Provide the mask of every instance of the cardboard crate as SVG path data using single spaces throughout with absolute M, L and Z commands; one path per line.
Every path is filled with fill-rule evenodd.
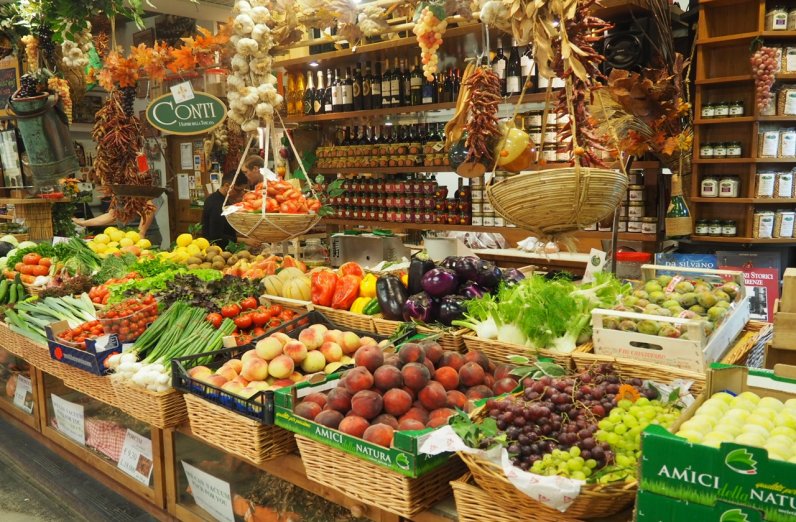
M 761 512 L 748 507 L 738 506 L 723 502 L 717 502 L 715 506 L 706 506 L 655 494 L 644 490 L 638 490 L 636 505 L 636 515 L 635 522 L 687 522 L 691 521 L 708 522 L 761 522 L 765 520 Z
M 780 300 L 776 300 L 774 310 L 774 331 L 772 345 L 779 349 L 796 350 L 796 311 L 792 312 L 787 312 L 783 310 L 784 301 Z
M 784 273 L 780 307 L 781 311 L 787 313 L 796 313 L 796 267 L 786 268 Z
M 444 453 L 433 456 L 418 453 L 418 448 L 423 438 L 431 429 L 412 431 L 395 431 L 392 448 L 388 448 L 365 441 L 299 416 L 294 413 L 294 407 L 299 403 L 301 398 L 311 393 L 328 391 L 336 387 L 340 380 L 340 374 L 330 376 L 321 383 L 302 382 L 293 387 L 279 389 L 275 391 L 274 400 L 276 410 L 275 421 L 276 425 L 303 436 L 411 478 L 416 478 L 447 462 L 451 457 L 451 453 Z
M 713 507 L 718 500 L 754 508 L 762 511 L 765 520 L 773 522 L 793 522 L 796 518 L 796 464 L 777 460 L 769 460 L 766 449 L 725 442 L 718 448 L 692 443 L 683 438 L 673 435 L 681 424 L 692 417 L 701 404 L 717 392 L 726 391 L 737 394 L 749 390 L 763 397 L 774 397 L 783 401 L 796 397 L 796 367 L 780 366 L 776 372 L 735 366 L 717 365 L 708 371 L 706 391 L 689 407 L 672 427 L 672 433 L 658 426 L 650 426 L 642 433 L 642 456 L 640 468 L 640 488 L 652 493 Z
M 58 321 L 47 326 L 45 330 L 48 341 L 49 352 L 52 359 L 100 376 L 107 374 L 110 370 L 104 364 L 107 358 L 122 351 L 122 344 L 116 334 L 102 335 L 95 340 L 87 339 L 85 350 L 58 341 L 58 336 L 63 332 L 69 330 L 68 321 Z
M 592 310 L 594 354 L 628 358 L 700 372 L 704 372 L 711 363 L 720 361 L 749 320 L 750 310 L 742 272 L 736 271 L 682 268 L 667 266 L 643 265 L 642 270 L 645 281 L 655 278 L 660 272 L 688 277 L 699 277 L 706 279 L 733 281 L 740 286 L 739 296 L 732 305 L 727 316 L 709 336 L 705 335 L 702 320 L 660 316 L 632 312 L 598 309 Z M 648 319 L 661 323 L 667 323 L 679 328 L 686 325 L 688 338 L 673 338 L 605 328 L 602 321 L 608 317 L 615 317 L 638 320 Z
M 778 365 L 787 365 L 796 366 L 796 350 L 779 348 L 775 347 L 770 343 L 768 343 L 765 348 L 765 353 L 763 366 L 768 369 L 773 369 Z

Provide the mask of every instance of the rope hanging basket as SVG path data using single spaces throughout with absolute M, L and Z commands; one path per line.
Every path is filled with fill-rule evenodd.
M 262 242 L 277 242 L 287 240 L 305 234 L 310 230 L 320 221 L 320 217 L 317 213 L 299 214 L 273 213 L 266 212 L 266 197 L 262 197 L 262 207 L 260 212 L 237 211 L 227 215 L 226 218 L 229 223 L 240 235 L 258 240 Z M 276 150 L 273 121 L 266 126 L 265 135 L 265 156 L 266 164 L 269 154 L 269 149 L 273 149 L 274 158 L 276 158 Z M 236 180 L 244 163 L 253 139 L 251 137 L 241 157 L 234 180 Z M 299 160 L 299 165 L 304 175 L 304 180 L 308 186 L 311 193 L 316 196 L 302 161 Z M 286 134 L 287 139 L 296 158 L 300 158 L 290 135 Z M 263 193 L 266 195 L 268 180 L 263 178 Z

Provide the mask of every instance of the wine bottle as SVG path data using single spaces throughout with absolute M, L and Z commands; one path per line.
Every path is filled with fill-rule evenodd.
M 295 95 L 296 83 L 293 75 L 289 73 L 287 75 L 287 114 L 291 115 L 295 114 Z
M 357 111 L 363 109 L 362 86 L 362 71 L 361 64 L 358 63 L 355 68 L 352 87 L 353 110 Z
M 324 113 L 330 113 L 334 112 L 333 88 L 333 79 L 332 75 L 331 70 L 327 70 L 327 79 L 323 102 L 324 104 Z
M 371 63 L 370 61 L 366 62 L 365 74 L 362 78 L 362 109 L 366 110 L 370 110 L 373 108 L 372 91 L 372 86 Z
M 377 61 L 374 65 L 375 67 L 375 71 L 371 79 L 371 87 L 372 109 L 377 109 L 382 108 L 382 86 L 381 63 Z
M 344 138 L 341 144 L 341 145 L 346 146 L 350 145 L 351 143 L 351 138 L 350 129 L 347 125 L 345 128 Z
M 453 76 L 452 68 L 449 67 L 447 71 L 444 75 L 443 96 L 443 103 L 449 103 L 454 101 L 453 96 L 453 81 L 452 74 Z
M 351 76 L 351 68 L 347 66 L 346 71 L 346 75 L 342 85 L 343 101 L 343 112 L 353 111 L 353 86 L 354 82 Z
M 304 77 L 302 73 L 297 73 L 295 94 L 294 101 L 294 110 L 296 115 L 300 115 L 304 114 L 303 106 L 304 94 L 306 86 Z
M 313 83 L 312 72 L 308 70 L 307 75 L 307 82 L 303 98 L 303 114 L 306 116 L 314 114 L 314 109 L 315 89 Z
M 436 100 L 437 103 L 443 103 L 445 98 L 444 87 L 445 80 L 445 76 L 444 71 L 441 71 L 436 74 L 435 80 Z
M 333 108 L 333 112 L 342 112 L 343 108 L 342 90 L 342 86 L 341 79 L 339 73 L 339 69 L 335 69 L 335 78 L 334 82 L 332 86 Z
M 518 45 L 516 39 L 514 39 L 507 64 L 506 73 L 506 93 L 508 96 L 521 94 L 520 93 L 522 87 L 521 78 L 522 73 Z
M 435 86 L 436 79 L 432 80 L 428 80 L 424 75 L 423 79 L 422 92 L 422 104 L 429 104 L 436 103 L 436 84 Z
M 690 211 L 683 195 L 682 180 L 679 174 L 672 175 L 672 187 L 670 200 L 665 217 L 665 227 L 667 237 L 674 238 L 679 238 L 691 235 L 693 231 L 693 225 Z
M 414 64 L 414 68 L 411 74 L 410 88 L 411 90 L 411 105 L 423 105 L 423 74 L 420 65 L 418 56 L 415 56 Z
M 454 72 L 453 81 L 453 100 L 455 103 L 458 99 L 461 85 L 461 72 L 457 67 Z
M 506 75 L 507 63 L 508 61 L 504 54 L 502 39 L 498 45 L 497 51 L 495 56 L 491 63 L 492 71 L 499 77 L 501 88 L 501 93 L 504 97 L 506 94 Z
M 397 57 L 394 61 L 394 68 L 391 74 L 390 79 L 391 103 L 391 107 L 397 107 L 402 105 L 403 95 L 403 77 Z
M 530 81 L 530 84 L 526 88 L 526 92 L 531 93 L 535 91 L 535 83 L 533 79 L 535 68 L 535 63 L 532 56 L 532 49 L 529 43 L 520 59 L 522 81 L 523 85 Z
M 325 107 L 324 103 L 325 93 L 323 71 L 317 71 L 317 84 L 313 101 L 313 114 L 323 114 Z
M 389 58 L 385 62 L 385 70 L 382 77 L 381 88 L 381 92 L 382 108 L 388 108 L 392 106 L 392 74 L 389 68 Z

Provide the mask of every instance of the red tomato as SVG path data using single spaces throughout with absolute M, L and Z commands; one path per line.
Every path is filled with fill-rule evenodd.
M 253 297 L 247 297 L 240 302 L 240 305 L 243 310 L 249 310 L 257 308 L 258 304 L 257 298 Z
M 44 266 L 40 265 L 35 265 L 37 266 L 32 266 L 30 267 L 31 275 L 38 276 L 44 276 L 48 274 L 49 272 L 49 267 Z
M 265 330 L 259 327 L 253 329 L 251 333 L 253 337 L 259 337 L 263 336 L 266 332 Z
M 254 325 L 259 327 L 267 324 L 271 317 L 269 313 L 257 310 L 252 315 L 252 320 Z
M 268 310 L 271 314 L 273 316 L 277 316 L 282 313 L 283 309 L 282 306 L 278 305 L 272 305 Z
M 23 256 L 23 263 L 30 265 L 37 265 L 42 258 L 39 254 L 31 252 Z
M 223 322 L 223 318 L 221 314 L 217 313 L 211 313 L 207 315 L 207 320 L 212 324 L 214 328 L 219 328 L 222 322 Z
M 280 319 L 276 318 L 271 318 L 268 324 L 269 328 L 274 328 L 281 325 L 282 323 L 282 321 Z
M 244 330 L 249 329 L 252 325 L 252 319 L 251 315 L 248 314 L 244 315 L 240 315 L 234 319 L 235 324 L 240 330 Z
M 221 312 L 222 316 L 228 318 L 232 318 L 238 315 L 241 311 L 240 305 L 234 304 L 229 304 L 222 307 Z
M 49 268 L 52 264 L 52 262 L 50 258 L 41 258 L 38 263 L 41 266 L 45 266 Z
M 285 322 L 292 320 L 295 314 L 293 311 L 289 310 L 283 310 L 279 315 L 279 319 Z

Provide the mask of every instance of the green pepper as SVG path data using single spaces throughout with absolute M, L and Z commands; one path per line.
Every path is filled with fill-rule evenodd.
M 377 314 L 381 312 L 381 308 L 379 302 L 377 298 L 372 298 L 365 306 L 363 309 L 363 313 L 366 315 L 373 315 Z

